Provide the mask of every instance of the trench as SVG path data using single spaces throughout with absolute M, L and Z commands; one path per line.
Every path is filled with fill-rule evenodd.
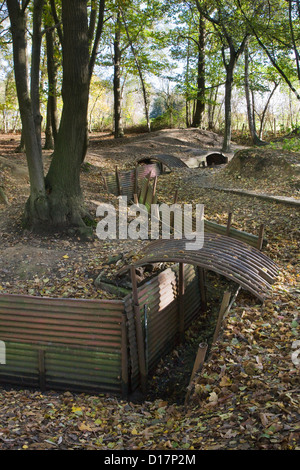
M 170 353 L 163 357 L 154 369 L 149 371 L 147 387 L 147 391 L 144 397 L 138 394 L 133 393 L 131 397 L 131 401 L 154 401 L 158 399 L 168 402 L 168 404 L 183 405 L 187 391 L 197 352 L 200 343 L 206 343 L 208 346 L 205 361 L 207 361 L 210 353 L 213 338 L 218 318 L 220 307 L 224 292 L 228 289 L 233 295 L 237 288 L 237 285 L 228 281 L 224 278 L 212 272 L 207 272 L 207 293 L 208 299 L 206 312 L 199 319 L 195 320 L 185 333 L 184 342 L 178 345 Z

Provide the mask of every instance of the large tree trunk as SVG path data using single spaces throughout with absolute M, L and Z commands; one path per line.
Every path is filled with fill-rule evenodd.
M 43 166 L 41 151 L 40 137 L 37 134 L 37 108 L 32 105 L 29 89 L 27 51 L 26 30 L 27 26 L 26 21 L 26 11 L 20 7 L 18 0 L 7 0 L 7 4 L 11 23 L 11 29 L 13 41 L 13 47 L 14 65 L 16 86 L 22 123 L 22 134 L 24 138 L 30 183 L 30 195 L 26 205 L 25 216 L 25 223 L 31 226 L 40 226 L 47 221 L 49 216 L 48 205 L 45 188 Z M 37 83 L 31 88 L 36 89 Z
M 89 44 L 88 37 L 87 4 L 86 0 L 77 0 L 75 9 L 73 0 L 63 0 L 62 4 L 63 38 L 63 85 L 62 89 L 63 107 L 61 121 L 55 145 L 54 153 L 46 180 L 46 184 L 51 210 L 52 222 L 54 226 L 63 227 L 67 226 L 86 228 L 82 217 L 86 214 L 83 204 L 83 198 L 80 183 L 80 170 L 86 145 L 87 113 L 88 107 L 90 78 L 89 71 Z
M 33 31 L 33 51 L 31 95 L 29 89 L 26 35 L 27 28 L 26 19 L 26 9 L 30 2 L 24 1 L 21 6 L 19 0 L 7 0 L 12 31 L 15 77 L 30 179 L 30 196 L 27 202 L 25 212 L 27 226 L 36 230 L 54 228 L 60 230 L 74 228 L 84 235 L 91 231 L 84 223 L 83 218 L 86 214 L 80 184 L 80 167 L 86 153 L 87 141 L 87 115 L 90 83 L 103 23 L 104 0 L 100 0 L 98 22 L 91 58 L 89 53 L 91 31 L 88 27 L 87 0 L 62 0 L 62 29 L 56 14 L 54 1 L 50 0 L 63 51 L 63 80 L 62 95 L 64 103 L 60 125 L 56 140 L 54 153 L 47 177 L 45 180 L 41 148 L 41 140 L 40 123 L 38 119 L 39 99 L 37 94 L 39 75 L 37 71 L 39 67 L 41 30 L 41 7 L 44 0 L 34 0 Z
M 193 118 L 192 127 L 200 127 L 202 122 L 203 115 L 205 108 L 205 22 L 203 17 L 200 13 L 199 24 L 199 28 L 198 59 L 197 82 L 197 100 L 195 112 Z

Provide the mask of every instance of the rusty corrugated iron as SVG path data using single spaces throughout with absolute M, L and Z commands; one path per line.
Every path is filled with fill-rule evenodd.
M 202 267 L 202 268 L 213 271 L 235 282 L 254 295 L 262 301 L 270 293 L 272 283 L 274 283 L 278 273 L 278 267 L 273 261 L 260 251 L 240 241 L 229 237 L 211 233 L 205 233 L 203 249 L 195 250 L 186 249 L 186 242 L 189 241 L 184 239 L 178 240 L 158 240 L 152 242 L 143 249 L 144 257 L 133 264 L 136 266 L 142 266 L 150 263 L 165 262 L 184 263 Z
M 123 301 L 43 298 L 5 294 L 0 294 L 0 339 L 5 342 L 7 353 L 6 364 L 0 366 L 0 383 L 24 384 L 34 386 L 39 385 L 42 375 L 46 388 L 109 392 L 122 394 L 128 383 L 124 384 L 128 372 L 126 362 L 127 338 L 124 334 L 125 311 Z
M 170 352 L 178 342 L 180 322 L 179 316 L 178 277 L 178 265 L 163 271 L 158 275 L 146 282 L 137 289 L 138 301 L 145 342 L 147 368 L 149 372 L 156 366 L 160 359 Z M 184 304 L 184 321 L 185 329 L 187 329 L 195 318 L 201 314 L 201 301 L 197 274 L 194 266 L 186 265 L 184 271 L 184 282 L 186 289 L 183 300 Z M 133 307 L 131 294 L 124 299 L 127 316 L 128 335 L 130 352 L 131 374 L 131 385 L 134 390 L 139 384 L 139 372 L 138 349 L 136 337 L 136 327 L 134 319 Z M 145 323 L 145 313 L 147 316 L 147 326 Z
M 156 163 L 145 165 L 140 165 L 133 169 L 129 170 L 122 170 L 120 171 L 116 169 L 116 172 L 103 175 L 107 189 L 111 194 L 118 196 L 120 195 L 127 196 L 128 200 L 133 200 L 134 194 L 138 192 L 139 186 L 143 180 L 147 177 L 154 178 L 160 175 L 161 171 L 159 165 Z
M 149 157 L 142 157 L 137 160 L 137 163 L 140 164 L 142 163 L 149 164 L 156 162 L 159 162 L 162 166 L 166 166 L 169 170 L 172 170 L 172 168 L 186 168 L 189 166 L 179 158 L 172 155 L 162 154 L 154 154 L 156 155 L 152 155 Z

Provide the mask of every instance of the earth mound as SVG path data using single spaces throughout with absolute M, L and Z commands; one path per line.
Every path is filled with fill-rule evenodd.
M 237 173 L 244 177 L 248 177 L 263 178 L 272 176 L 280 178 L 285 177 L 300 177 L 300 153 L 284 151 L 285 150 L 270 148 L 271 149 L 261 148 L 256 148 L 252 149 L 245 149 L 237 151 L 227 167 L 227 171 L 232 174 Z

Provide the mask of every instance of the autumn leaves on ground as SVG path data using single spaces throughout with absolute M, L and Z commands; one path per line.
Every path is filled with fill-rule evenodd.
M 233 227 L 256 234 L 261 223 L 265 224 L 265 235 L 269 243 L 264 251 L 280 266 L 280 275 L 269 298 L 262 306 L 248 294 L 241 293 L 225 321 L 218 340 L 212 348 L 201 372 L 194 381 L 189 402 L 186 407 L 171 400 L 163 393 L 143 402 L 125 401 L 111 396 L 37 391 L 0 387 L 0 449 L 26 449 L 193 450 L 226 449 L 241 450 L 299 450 L 299 342 L 299 211 L 297 207 L 239 195 L 208 188 L 224 186 L 298 198 L 299 181 L 294 170 L 299 164 L 299 154 L 276 149 L 276 160 L 281 157 L 291 163 L 282 171 L 271 164 L 272 148 L 255 150 L 255 154 L 266 152 L 269 167 L 247 176 L 246 170 L 228 166 L 202 169 L 193 163 L 198 150 L 218 149 L 218 135 L 180 130 L 126 138 L 116 141 L 107 136 L 92 136 L 87 160 L 82 169 L 82 184 L 88 207 L 95 217 L 97 203 L 117 200 L 105 191 L 101 172 L 131 167 L 137 157 L 158 153 L 173 154 L 185 160 L 191 167 L 159 176 L 157 189 L 160 202 L 171 203 L 177 188 L 180 203 L 204 203 L 206 219 L 226 224 L 228 212 L 233 212 Z M 128 241 L 121 243 L 100 241 L 86 242 L 54 234 L 49 237 L 38 236 L 22 231 L 20 219 L 29 189 L 24 155 L 15 153 L 17 136 L 1 136 L 0 181 L 8 201 L 6 205 L 0 198 L 0 291 L 53 297 L 110 298 L 110 294 L 97 288 L 93 282 L 101 270 L 109 265 L 113 270 L 116 264 L 109 264 L 112 258 L 122 252 L 123 258 L 137 252 L 136 243 Z M 172 356 L 159 364 L 151 385 L 172 372 L 177 363 Z M 180 348 L 172 355 L 177 361 L 183 357 Z M 44 152 L 45 167 L 49 164 L 51 152 Z

